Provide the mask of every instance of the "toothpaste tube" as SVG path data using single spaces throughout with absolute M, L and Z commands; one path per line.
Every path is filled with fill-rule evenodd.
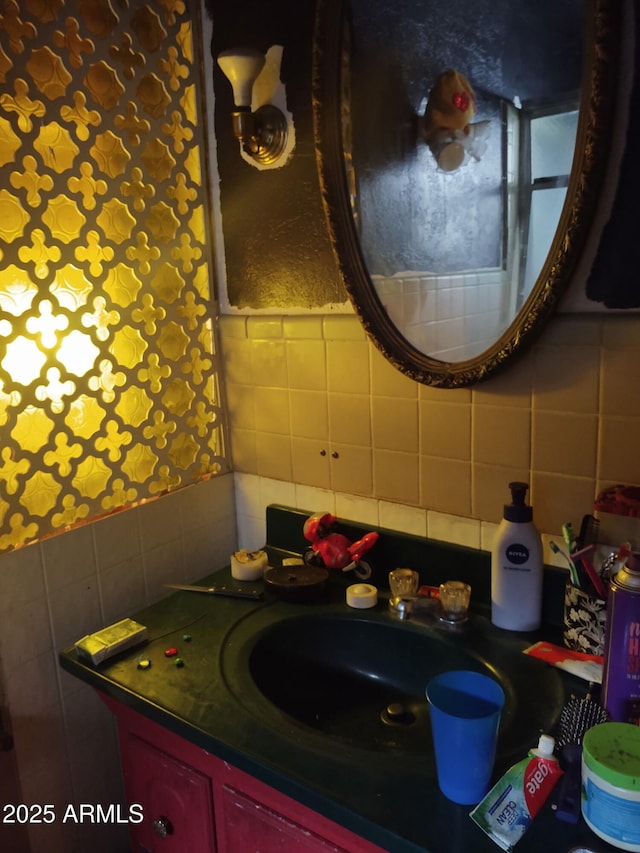
M 563 771 L 553 753 L 555 742 L 553 737 L 543 734 L 539 740 L 538 748 L 531 750 L 526 758 L 511 767 L 469 815 L 480 827 L 501 849 L 510 853 L 526 831 L 548 797 Z

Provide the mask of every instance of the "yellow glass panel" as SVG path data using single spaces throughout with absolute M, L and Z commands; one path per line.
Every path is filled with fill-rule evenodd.
M 67 528 L 87 518 L 89 514 L 89 505 L 84 503 L 77 506 L 75 504 L 75 498 L 71 495 L 65 495 L 62 500 L 63 509 L 61 512 L 52 514 L 51 520 L 53 528 Z
M 50 468 L 56 468 L 60 477 L 67 477 L 72 471 L 71 460 L 79 458 L 82 454 L 82 447 L 79 443 L 68 444 L 68 436 L 64 433 L 58 433 L 54 439 L 56 447 L 55 451 L 49 451 L 44 454 L 44 462 Z
M 9 394 L 5 393 L 2 389 L 0 392 L 0 426 L 4 426 L 8 422 L 10 415 L 9 408 L 20 406 L 21 396 L 18 391 L 14 391 Z M 0 383 L 0 390 L 2 388 L 2 383 Z
M 54 428 L 55 424 L 42 409 L 33 406 L 29 406 L 17 416 L 15 426 L 11 432 L 11 436 L 20 446 L 24 450 L 34 453 L 38 451 L 48 443 L 49 436 Z
M 79 153 L 79 149 L 72 139 L 68 130 L 54 121 L 43 126 L 33 144 L 35 151 L 39 154 L 44 166 L 60 174 L 72 167 Z
M 195 294 L 189 291 L 185 296 L 184 304 L 177 307 L 177 314 L 185 320 L 186 327 L 190 330 L 196 330 L 199 326 L 201 319 L 207 312 L 205 306 L 196 302 Z
M 64 8 L 64 0 L 26 0 L 25 5 L 29 12 L 42 23 L 47 23 L 56 20 L 58 13 Z
M 169 177 L 176 163 L 176 161 L 171 154 L 167 145 L 159 140 L 155 139 L 147 143 L 141 156 L 144 165 L 150 177 L 156 181 L 161 182 L 165 180 Z
M 46 234 L 40 229 L 34 229 L 31 234 L 31 247 L 22 244 L 18 250 L 18 258 L 25 264 L 33 264 L 34 272 L 35 276 L 40 279 L 48 278 L 51 264 L 56 264 L 61 258 L 61 250 L 56 246 L 46 246 Z
M 181 81 L 188 79 L 190 74 L 188 66 L 180 62 L 180 55 L 176 47 L 170 47 L 167 52 L 167 60 L 161 60 L 160 67 L 166 75 L 169 81 L 169 88 L 173 91 L 179 91 L 181 86 Z
M 75 329 L 63 340 L 56 354 L 57 360 L 65 367 L 68 372 L 81 377 L 91 370 L 100 352 L 93 342 L 90 336 Z
M 81 262 L 85 261 L 89 263 L 89 271 L 92 276 L 101 276 L 103 269 L 103 262 L 110 261 L 114 258 L 115 254 L 112 246 L 102 246 L 100 236 L 97 231 L 91 230 L 86 235 L 87 245 L 77 245 L 74 254 L 76 259 Z
M 137 500 L 138 494 L 137 490 L 133 487 L 126 489 L 124 486 L 123 480 L 118 478 L 114 482 L 111 494 L 105 496 L 101 502 L 101 507 L 106 511 L 112 511 L 132 504 Z
M 17 317 L 30 310 L 34 297 L 38 294 L 38 288 L 30 279 L 27 272 L 11 263 L 0 275 L 0 309 Z
M 98 126 L 101 122 L 101 116 L 99 112 L 95 110 L 89 110 L 86 106 L 86 97 L 82 91 L 77 91 L 73 93 L 73 106 L 67 105 L 63 105 L 60 109 L 60 117 L 67 123 L 71 123 L 75 125 L 75 132 L 78 139 L 84 142 L 90 137 L 91 127 Z
M 41 370 L 46 361 L 46 356 L 40 351 L 35 342 L 21 336 L 7 343 L 5 354 L 1 362 L 3 368 L 15 382 L 26 387 L 38 378 Z
M 109 130 L 95 137 L 95 143 L 90 149 L 90 153 L 100 170 L 108 176 L 114 178 L 123 173 L 131 157 L 131 156 L 124 146 L 121 139 Z
M 119 79 L 115 69 L 102 60 L 89 67 L 84 79 L 85 86 L 91 94 L 95 102 L 104 110 L 108 111 L 114 108 L 118 103 L 120 98 L 126 89 Z
M 136 220 L 131 214 L 126 204 L 118 199 L 112 199 L 103 205 L 102 209 L 96 220 L 108 240 L 120 244 L 130 239 L 132 231 L 136 224 Z
M 131 181 L 123 181 L 121 185 L 121 191 L 123 196 L 132 198 L 134 211 L 140 212 L 144 210 L 146 205 L 146 200 L 153 198 L 155 194 L 155 189 L 153 184 L 143 182 L 143 173 L 140 168 L 134 167 L 131 171 Z
M 93 456 L 88 456 L 78 464 L 76 474 L 72 480 L 72 485 L 83 497 L 96 498 L 106 490 L 111 475 L 111 471 L 101 459 Z
M 15 161 L 15 155 L 22 145 L 20 137 L 14 132 L 10 122 L 0 116 L 0 166 L 4 166 L 8 163 Z
M 131 26 L 137 38 L 146 52 L 153 53 L 159 49 L 167 35 L 167 33 L 163 26 L 157 13 L 148 6 L 141 6 L 134 13 L 131 18 Z
M 30 133 L 33 125 L 33 118 L 40 118 L 45 115 L 46 110 L 42 101 L 38 100 L 32 100 L 29 95 L 29 86 L 27 82 L 21 78 L 17 78 L 14 83 L 15 97 L 6 92 L 0 95 L 0 106 L 7 112 L 15 112 L 17 115 L 17 119 L 19 130 L 23 133 Z
M 1 462 L 0 465 L 0 479 L 4 481 L 7 494 L 12 495 L 18 491 L 21 476 L 28 472 L 30 468 L 29 462 L 24 458 L 16 460 L 13 457 L 13 452 L 11 448 L 5 446 L 0 453 Z
M 157 323 L 164 319 L 166 312 L 164 308 L 155 305 L 151 294 L 145 294 L 142 299 L 143 307 L 132 311 L 132 319 L 137 323 L 141 323 L 144 327 L 145 334 L 151 335 L 155 335 Z
M 166 263 L 164 263 L 152 280 L 151 285 L 158 298 L 169 304 L 171 304 L 180 298 L 181 294 L 186 282 L 174 265 Z
M 162 403 L 169 412 L 177 416 L 182 416 L 190 409 L 195 393 L 188 383 L 181 379 L 175 378 L 166 386 L 166 390 L 162 397 Z
M 171 361 L 178 361 L 186 352 L 189 342 L 189 337 L 177 323 L 171 321 L 161 329 L 157 339 L 157 343 L 163 355 Z
M 138 87 L 136 93 L 144 111 L 154 118 L 161 118 L 165 113 L 171 101 L 171 99 L 161 79 L 156 74 L 149 74 L 142 78 Z
M 185 160 L 185 168 L 188 173 L 192 183 L 198 186 L 202 185 L 202 176 L 199 150 L 197 146 L 194 146 L 189 152 Z
M 181 433 L 171 444 L 169 452 L 169 457 L 177 467 L 187 470 L 196 460 L 200 446 L 192 435 L 185 433 Z
M 135 427 L 139 427 L 146 421 L 153 404 L 152 400 L 149 398 L 144 389 L 132 385 L 122 392 L 118 402 L 115 407 L 115 411 L 119 415 L 123 422 Z
M 211 293 L 210 276 L 208 264 L 204 263 L 198 266 L 195 271 L 192 282 L 198 293 L 201 298 L 206 301 L 210 300 Z
M 171 187 L 167 190 L 168 197 L 176 203 L 177 209 L 179 214 L 184 215 L 188 213 L 190 206 L 197 200 L 198 194 L 194 188 L 188 186 L 185 174 L 180 172 L 176 177 L 176 182 L 175 186 Z
M 110 462 L 115 462 L 121 458 L 122 452 L 122 447 L 130 444 L 133 437 L 131 432 L 125 431 L 120 432 L 118 424 L 115 420 L 111 420 L 106 424 L 107 436 L 95 438 L 95 446 L 98 451 L 107 454 Z
M 154 422 L 152 426 L 144 427 L 143 434 L 146 439 L 153 440 L 157 448 L 164 448 L 167 444 L 167 435 L 175 432 L 177 427 L 174 421 L 165 421 L 165 413 L 160 411 L 155 411 L 153 418 Z
M 76 203 L 64 195 L 61 194 L 49 200 L 47 209 L 42 215 L 42 221 L 48 226 L 52 236 L 64 243 L 69 243 L 77 239 L 79 233 L 86 222 L 86 217 L 79 211 Z
M 51 100 L 64 96 L 72 77 L 65 67 L 60 57 L 47 46 L 32 50 L 30 59 L 25 63 L 31 77 L 42 94 Z
M 70 177 L 67 183 L 69 191 L 73 194 L 80 194 L 82 197 L 82 203 L 85 209 L 90 211 L 95 209 L 97 202 L 96 195 L 105 195 L 108 188 L 107 182 L 101 179 L 93 179 L 93 168 L 91 164 L 87 162 L 81 162 L 80 167 L 81 177 Z
M 93 312 L 87 312 L 81 315 L 81 320 L 83 327 L 90 329 L 95 328 L 97 338 L 101 341 L 106 341 L 110 335 L 110 326 L 114 326 L 118 324 L 120 320 L 120 314 L 114 310 L 108 311 L 106 308 L 106 301 L 104 297 L 100 296 L 94 299 L 93 304 Z
M 87 303 L 89 297 L 93 290 L 93 286 L 87 279 L 81 269 L 70 264 L 66 264 L 56 272 L 54 281 L 50 288 L 51 293 L 55 296 L 60 306 L 70 311 L 76 311 Z
M 192 125 L 197 125 L 196 95 L 194 86 L 190 85 L 186 86 L 180 100 L 180 104 L 185 117 Z
M 26 320 L 26 328 L 29 333 L 35 337 L 39 337 L 41 346 L 47 349 L 54 347 L 58 339 L 58 332 L 64 331 L 67 327 L 69 322 L 67 317 L 63 315 L 54 315 L 52 309 L 52 303 L 48 300 L 42 300 L 38 306 L 39 314 L 34 313 Z
M 99 2 L 96 0 L 80 0 L 78 7 L 81 18 L 83 23 L 92 34 L 100 38 L 108 38 L 118 23 L 118 18 L 109 0 L 102 0 Z
M 14 513 L 9 519 L 8 524 L 10 531 L 0 537 L 0 551 L 9 550 L 13 548 L 17 548 L 25 544 L 30 540 L 35 538 L 38 532 L 38 524 L 34 522 L 24 525 L 24 516 L 20 513 Z M 6 529 L 7 524 L 5 523 L 2 528 Z
M 26 193 L 26 200 L 28 205 L 32 207 L 38 207 L 41 203 L 43 197 L 43 193 L 47 193 L 51 191 L 53 187 L 53 181 L 50 175 L 41 175 L 37 173 L 38 163 L 35 157 L 28 155 L 23 158 L 24 172 L 15 171 L 10 174 L 10 182 L 12 187 L 17 190 L 24 189 Z
M 148 347 L 139 330 L 135 329 L 130 326 L 126 326 L 116 332 L 109 347 L 109 352 L 114 356 L 118 363 L 130 368 L 134 367 L 142 362 L 144 354 Z
M 70 397 L 76 392 L 76 384 L 71 380 L 61 381 L 61 375 L 58 369 L 53 367 L 48 370 L 46 375 L 47 383 L 35 386 L 35 398 L 40 402 L 50 401 L 51 407 L 51 411 L 55 414 L 59 414 L 63 412 L 65 407 L 65 397 Z
M 176 40 L 179 45 L 183 55 L 188 62 L 193 63 L 194 59 L 193 48 L 193 41 L 191 23 L 187 22 L 181 24 Z
M 122 465 L 122 470 L 132 482 L 143 483 L 151 477 L 158 462 L 158 458 L 154 452 L 146 445 L 138 444 L 126 453 L 126 457 Z
M 164 243 L 173 242 L 180 225 L 180 221 L 174 213 L 172 209 L 166 202 L 162 201 L 152 206 L 147 219 L 147 225 L 153 237 L 157 242 Z
M 15 197 L 4 188 L 0 192 L 0 238 L 9 244 L 23 235 L 26 224 L 30 221 L 30 216 L 23 208 L 19 199 Z
M 217 405 L 218 366 L 212 332 L 212 249 L 207 233 L 208 195 L 203 189 L 207 146 L 200 112 L 202 63 L 194 36 L 199 14 L 181 0 L 134 3 L 126 0 L 5 0 L 1 13 L 0 86 L 0 360 L 0 423 L 6 439 L 0 446 L 0 550 L 6 550 L 225 470 L 222 415 Z
M 188 222 L 189 228 L 192 234 L 197 241 L 203 245 L 206 241 L 206 232 L 204 216 L 204 210 L 202 206 L 196 206 L 193 211 L 192 215 Z
M 136 300 L 138 292 L 142 286 L 142 283 L 132 268 L 124 264 L 118 264 L 110 269 L 105 280 L 104 289 L 115 303 L 123 307 L 126 307 Z
M 80 26 L 78 20 L 72 17 L 67 17 L 64 23 L 66 30 L 56 30 L 53 36 L 53 44 L 67 52 L 69 64 L 75 69 L 81 68 L 83 64 L 83 55 L 92 55 L 95 49 L 92 40 L 80 36 Z M 64 5 L 64 0 L 30 0 L 29 7 L 37 6 L 46 8 L 51 12 L 46 17 L 40 16 L 41 21 L 55 20 L 58 13 Z M 32 10 L 36 16 L 36 11 Z
M 46 516 L 55 506 L 62 487 L 50 473 L 37 471 L 26 481 L 19 500 L 31 516 Z
M 106 416 L 106 410 L 102 408 L 96 399 L 83 394 L 71 403 L 69 407 L 69 412 L 64 419 L 64 423 L 71 429 L 74 435 L 84 439 L 90 439 L 99 432 L 102 422 Z

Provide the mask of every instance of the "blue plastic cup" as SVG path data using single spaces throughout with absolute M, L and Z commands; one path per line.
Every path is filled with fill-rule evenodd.
M 430 708 L 430 714 L 438 783 L 443 794 L 455 803 L 466 805 L 476 805 L 488 793 L 494 763 L 498 730 L 505 697 L 503 689 L 494 679 L 474 671 L 458 670 L 444 673 L 433 678 L 425 689 Z

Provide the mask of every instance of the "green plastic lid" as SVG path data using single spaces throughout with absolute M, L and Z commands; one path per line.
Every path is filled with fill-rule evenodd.
M 627 723 L 608 722 L 597 725 L 587 731 L 583 740 L 583 756 L 586 766 L 605 781 L 616 787 L 640 792 L 640 727 Z

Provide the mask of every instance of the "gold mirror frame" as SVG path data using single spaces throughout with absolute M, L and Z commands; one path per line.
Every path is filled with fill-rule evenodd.
M 389 318 L 376 293 L 363 256 L 353 215 L 343 140 L 343 111 L 348 109 L 348 82 L 342 73 L 345 56 L 342 34 L 345 30 L 346 0 L 317 0 L 313 58 L 313 112 L 316 153 L 321 191 L 329 233 L 340 274 L 351 301 L 367 333 L 382 354 L 398 369 L 416 381 L 433 386 L 452 388 L 467 386 L 482 381 L 502 368 L 534 340 L 567 288 L 587 241 L 605 179 L 617 101 L 618 66 L 615 60 L 621 37 L 622 0 L 593 0 L 590 27 L 586 41 L 585 69 L 575 156 L 569 183 L 567 199 L 549 255 L 530 294 L 516 318 L 493 345 L 474 358 L 454 363 L 437 360 L 423 353 L 407 341 Z

